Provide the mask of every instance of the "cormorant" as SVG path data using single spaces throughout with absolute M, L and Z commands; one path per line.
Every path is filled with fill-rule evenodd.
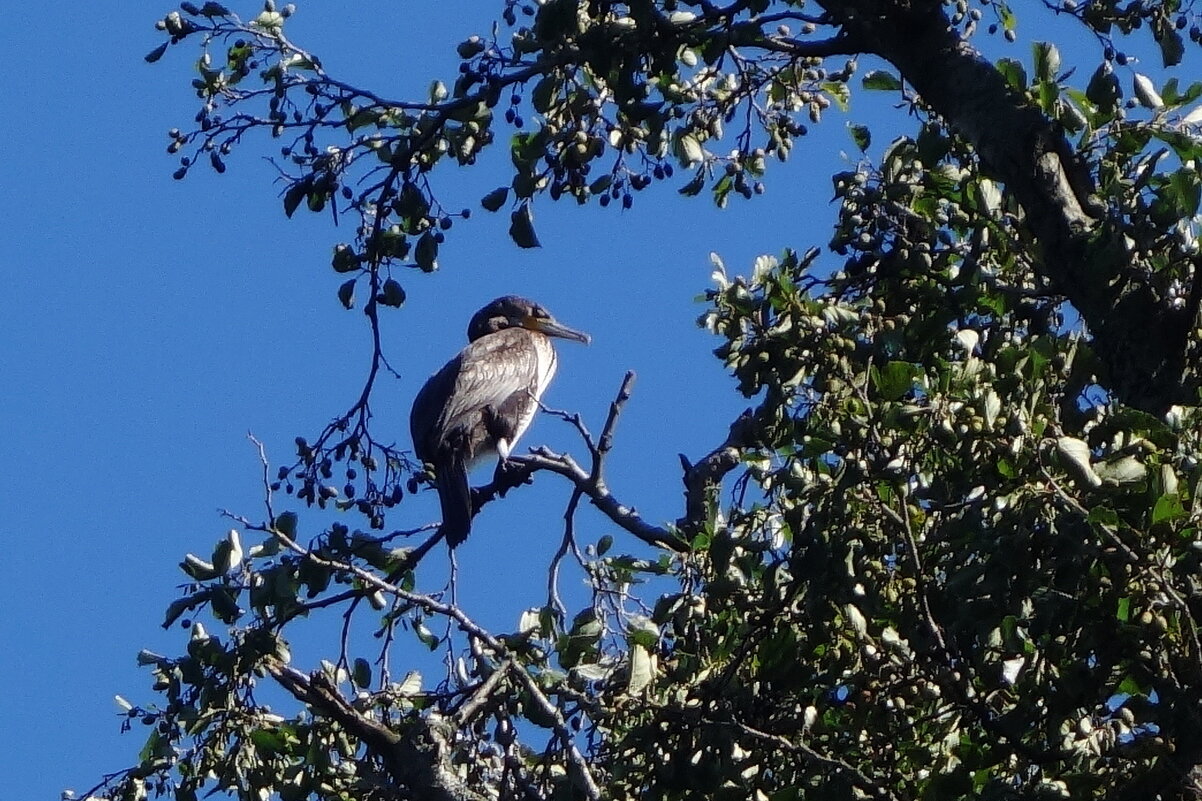
M 469 535 L 473 509 L 467 473 L 472 466 L 495 453 L 503 464 L 534 417 L 540 399 L 556 370 L 556 356 L 549 337 L 558 337 L 588 343 L 591 337 L 558 323 L 541 305 L 517 296 L 501 296 L 473 314 L 467 332 L 470 344 L 427 381 L 415 398 L 409 420 L 416 456 L 433 467 L 442 510 L 441 531 L 452 549 Z

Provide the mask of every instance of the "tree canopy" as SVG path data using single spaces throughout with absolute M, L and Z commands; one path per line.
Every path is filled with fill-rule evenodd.
M 412 100 L 342 81 L 288 35 L 292 6 L 267 5 L 246 18 L 217 3 L 183 4 L 158 23 L 166 38 L 146 59 L 197 46 L 195 124 L 170 132 L 180 179 L 274 138 L 285 213 L 322 212 L 357 221 L 355 237 L 332 248 L 338 301 L 367 312 L 375 356 L 356 403 L 315 436 L 297 438 L 295 463 L 264 470 L 265 516 L 240 518 L 209 559 L 189 555 L 182 566 L 190 581 L 164 621 L 190 630 L 182 655 L 140 654 L 163 698 L 127 710 L 150 731 L 136 766 L 107 778 L 92 794 L 129 800 L 159 794 L 187 801 L 218 790 L 246 799 L 421 799 L 1190 798 L 1202 795 L 1201 448 L 1197 416 L 1200 271 L 1197 239 L 1202 83 L 1186 85 L 1175 74 L 1202 39 L 1201 18 L 1178 0 L 1051 0 L 1024 6 L 927 0 L 503 1 L 496 26 L 458 42 L 459 76 Z M 630 387 L 626 380 L 600 426 L 566 414 L 582 442 L 577 456 L 540 449 L 516 459 L 522 473 L 478 489 L 478 507 L 534 477 L 557 473 L 570 487 L 561 546 L 549 577 L 546 605 L 524 614 L 517 631 L 486 631 L 468 610 L 424 585 L 422 563 L 436 542 L 404 509 L 423 472 L 372 422 L 371 393 L 384 362 L 378 315 L 405 304 L 403 284 L 439 267 L 439 247 L 473 211 L 441 204 L 439 179 L 495 148 L 508 151 L 513 179 L 479 200 L 486 213 L 508 213 L 513 242 L 535 248 L 534 203 L 565 199 L 640 211 L 661 182 L 722 205 L 756 199 L 764 181 L 797 181 L 809 131 L 859 92 L 889 92 L 913 129 L 870 158 L 871 128 L 852 125 L 860 160 L 814 186 L 815 207 L 832 185 L 837 203 L 829 241 L 758 258 L 741 276 L 717 259 L 700 321 L 751 407 L 698 459 L 681 458 L 684 501 L 675 521 L 646 520 L 607 487 L 604 467 Z M 288 636 L 318 609 L 341 613 L 345 632 L 320 665 L 294 665 Z M 1071 64 L 1055 42 L 1035 41 L 1020 53 L 1003 45 L 1053 17 L 1091 45 Z M 618 532 L 586 543 L 574 512 L 587 499 Z M 449 675 L 432 683 L 413 670 L 415 644 L 446 654 Z M 561 567 L 584 575 L 591 597 L 563 600 L 557 587 Z M 356 653 L 345 633 L 355 619 L 376 627 L 375 652 Z

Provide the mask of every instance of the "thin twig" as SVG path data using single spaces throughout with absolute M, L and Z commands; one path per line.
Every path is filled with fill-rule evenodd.
M 582 492 L 579 487 L 574 489 L 564 513 L 565 525 L 563 538 L 559 547 L 551 562 L 548 577 L 548 606 L 554 609 L 561 625 L 566 623 L 567 609 L 559 595 L 558 586 L 559 568 L 563 558 L 574 543 L 574 517 Z
M 820 753 L 803 742 L 791 740 L 781 735 L 760 730 L 738 721 L 732 721 L 727 725 L 732 725 L 744 733 L 759 739 L 773 743 L 784 750 L 799 754 L 809 761 L 847 773 L 856 783 L 879 797 L 894 799 L 899 798 L 888 786 L 874 780 L 847 761 Z

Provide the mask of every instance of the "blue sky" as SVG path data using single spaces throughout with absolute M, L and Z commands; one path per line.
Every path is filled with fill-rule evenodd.
M 114 694 L 151 702 L 149 675 L 133 663 L 140 647 L 174 654 L 187 636 L 158 626 L 184 575 L 175 566 L 187 551 L 206 555 L 228 527 L 216 510 L 262 515 L 259 467 L 245 434 L 252 430 L 278 464 L 291 456 L 293 436 L 313 436 L 357 397 L 370 351 L 363 315 L 342 310 L 334 296 L 340 279 L 328 269 L 331 246 L 353 233 L 335 230 L 328 216 L 284 217 L 272 170 L 259 156 L 276 148 L 263 139 L 236 152 L 224 177 L 199 168 L 184 182 L 173 181 L 166 130 L 189 122 L 196 109 L 188 85 L 195 49 L 175 47 L 154 67 L 141 58 L 161 41 L 152 24 L 169 6 L 138 1 L 104 12 L 69 10 L 11 15 L 0 32 L 0 96 L 7 110 L 0 131 L 0 231 L 6 288 L 0 299 L 0 455 L 8 473 L 0 484 L 6 557 L 0 564 L 0 741 L 7 766 L 0 801 L 55 798 L 63 788 L 85 789 L 102 773 L 130 764 L 141 744 L 141 732 L 121 737 Z M 696 458 L 721 441 L 729 422 L 747 405 L 710 351 L 719 343 L 693 323 L 704 308 L 693 299 L 710 285 L 709 251 L 719 251 L 733 272 L 747 272 L 755 255 L 826 243 L 832 218 L 829 175 L 852 145 L 839 115 L 831 115 L 785 165 L 771 165 L 766 196 L 718 212 L 707 199 L 680 200 L 673 183 L 640 193 L 631 212 L 539 202 L 535 213 L 542 249 L 520 252 L 505 236 L 509 218 L 480 211 L 478 198 L 507 179 L 491 166 L 441 177 L 444 201 L 477 211 L 449 234 L 436 275 L 402 275 L 409 302 L 384 318 L 386 350 L 401 379 L 384 378 L 376 387 L 376 427 L 408 448 L 407 408 L 421 381 L 461 347 L 469 314 L 494 296 L 514 292 L 537 298 L 565 323 L 592 333 L 592 346 L 561 345 L 560 373 L 545 399 L 553 406 L 580 412 L 596 431 L 626 369 L 640 376 L 621 420 L 609 468 L 612 491 L 656 523 L 676 517 L 681 509 L 678 452 Z M 489 26 L 478 0 L 443 0 L 434 19 L 425 3 L 304 4 L 290 25 L 291 38 L 321 56 L 328 71 L 395 97 L 421 95 L 432 78 L 453 76 L 455 43 Z M 543 603 L 546 567 L 559 541 L 567 485 L 550 475 L 485 510 L 459 555 L 461 602 L 486 625 L 512 630 L 522 609 Z M 850 118 L 874 123 L 874 152 L 913 124 L 895 113 L 886 125 L 858 94 Z M 543 415 L 523 442 L 582 451 L 566 424 Z M 436 501 L 428 494 L 393 510 L 390 529 L 436 520 Z M 583 541 L 621 532 L 586 508 L 577 519 Z M 316 636 L 298 648 L 298 668 L 332 651 Z M 243 15 L 254 15 L 254 3 L 231 3 Z

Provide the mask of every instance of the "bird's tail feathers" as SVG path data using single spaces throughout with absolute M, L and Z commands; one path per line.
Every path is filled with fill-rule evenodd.
M 465 540 L 470 531 L 472 515 L 472 501 L 466 466 L 461 460 L 456 459 L 437 466 L 436 480 L 442 511 L 442 523 L 440 528 L 449 547 L 454 548 Z

